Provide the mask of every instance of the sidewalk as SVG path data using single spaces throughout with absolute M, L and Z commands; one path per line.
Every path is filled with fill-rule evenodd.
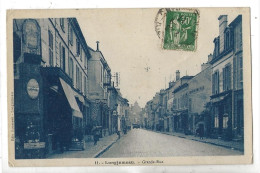
M 243 153 L 244 149 L 244 145 L 243 141 L 226 141 L 219 139 L 206 138 L 200 139 L 200 137 L 196 137 L 192 135 L 186 135 L 182 133 L 173 132 L 175 133 L 167 132 L 163 132 L 155 131 L 153 132 L 162 133 L 168 135 L 170 135 L 187 139 L 196 141 L 210 144 L 227 148 L 242 151 Z
M 59 158 L 95 158 L 99 156 L 107 150 L 116 142 L 118 138 L 117 134 L 112 134 L 112 135 L 101 138 L 99 140 L 97 143 L 97 145 L 94 145 L 94 142 L 86 142 L 86 145 L 85 150 L 81 151 L 80 150 L 70 151 L 66 151 L 63 153 L 56 153 L 49 156 L 48 159 Z

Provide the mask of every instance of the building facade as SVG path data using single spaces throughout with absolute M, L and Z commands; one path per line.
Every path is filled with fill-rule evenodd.
M 109 130 L 111 133 L 111 129 L 109 129 L 109 122 L 111 122 L 111 112 L 109 106 L 109 88 L 111 85 L 111 70 L 101 51 L 99 49 L 99 43 L 97 40 L 97 49 L 96 51 L 90 48 L 89 49 L 91 56 L 89 60 L 88 67 L 88 75 L 89 83 L 88 81 L 89 93 L 89 98 L 91 101 L 91 121 L 89 125 L 91 130 L 92 126 L 101 126 L 102 128 L 102 133 L 101 137 L 109 135 Z
M 201 72 L 195 75 L 188 83 L 188 92 L 187 90 L 188 98 L 188 122 L 187 131 L 191 134 L 196 134 L 196 130 L 200 128 L 204 129 L 204 135 L 207 136 L 209 135 L 210 127 L 209 127 L 211 122 L 210 119 L 210 111 L 207 110 L 207 107 L 210 101 L 211 91 L 212 91 L 211 86 L 211 67 L 209 63 L 208 62 L 202 64 Z M 209 55 L 209 60 L 211 60 L 211 55 Z
M 49 18 L 47 19 L 14 19 L 13 24 L 14 72 L 15 118 L 16 124 L 15 128 L 16 148 L 16 158 L 23 158 L 44 157 L 48 154 L 56 150 L 66 148 L 84 148 L 85 123 L 88 119 L 89 113 L 88 84 L 87 86 L 88 76 L 87 65 L 91 55 L 79 25 L 75 18 Z M 38 154 L 32 155 L 37 150 Z
M 214 52 L 212 61 L 210 62 L 212 65 L 212 93 L 211 97 L 212 111 L 212 122 L 213 134 L 217 137 L 221 137 L 228 140 L 235 139 L 242 139 L 243 135 L 243 126 L 244 128 L 243 118 L 243 64 L 242 21 L 242 15 L 237 16 L 228 26 L 228 15 L 222 15 L 218 17 L 219 23 L 219 36 L 214 39 Z

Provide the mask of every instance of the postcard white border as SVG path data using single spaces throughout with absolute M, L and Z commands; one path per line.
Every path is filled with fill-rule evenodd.
M 226 6 L 231 6 L 235 4 L 238 6 L 250 6 L 252 14 L 251 21 L 252 25 L 251 34 L 255 37 L 252 37 L 252 45 L 253 53 L 252 51 L 253 61 L 253 93 L 254 114 L 259 114 L 259 108 L 255 105 L 259 104 L 259 92 L 257 88 L 259 88 L 259 76 L 255 74 L 259 74 L 259 60 L 256 58 L 259 57 L 259 11 L 259 2 L 247 3 L 240 1 L 229 1 L 229 4 L 225 1 L 214 2 L 214 6 L 224 6 L 220 4 L 222 3 Z M 23 173 L 27 169 L 29 170 L 33 168 L 25 168 L 20 169 L 14 168 L 8 168 L 6 163 L 7 159 L 7 141 L 6 137 L 7 131 L 7 116 L 6 118 L 7 111 L 5 110 L 1 112 L 3 118 L 2 119 L 3 129 L 2 133 L 4 137 L 3 140 L 3 165 L 5 169 L 10 172 L 22 170 Z M 36 6 L 36 2 L 26 1 L 29 3 L 11 1 L 17 3 L 16 5 L 10 3 L 2 8 L 3 1 L 1 5 L 1 10 L 6 9 L 11 7 L 20 8 L 31 8 L 29 7 L 38 8 L 45 8 L 49 7 L 53 8 L 57 8 L 57 4 L 48 6 L 48 4 L 40 3 L 38 1 Z M 179 5 L 173 3 L 167 4 L 167 6 L 192 7 L 199 6 L 212 6 L 212 4 L 199 1 L 187 3 L 187 2 L 182 3 L 174 1 Z M 225 168 L 222 166 L 204 166 L 200 168 L 206 170 L 211 170 L 217 168 L 216 171 L 226 170 L 230 170 L 243 171 L 240 166 L 225 166 Z M 254 139 L 254 146 L 258 143 L 259 145 L 259 137 L 257 138 L 259 130 L 259 117 L 254 116 L 254 126 L 255 130 Z M 6 106 L 6 94 L 4 91 L 6 90 L 6 86 L 2 84 L 1 89 L 1 105 Z M 6 81 L 6 77 L 4 73 L 2 73 L 6 71 L 5 64 L 5 60 L 1 59 L 1 83 Z M 118 7 L 118 5 L 121 7 L 147 7 L 147 5 L 135 3 L 139 5 L 134 5 L 130 3 L 126 3 L 125 6 L 120 6 L 120 2 L 112 7 Z M 6 50 L 5 47 L 2 43 L 5 43 L 5 38 L 2 34 L 1 39 L 1 57 L 5 57 Z M 75 0 L 70 3 L 66 3 L 67 7 L 64 7 L 64 2 L 60 2 L 59 8 L 64 8 L 73 7 L 79 1 Z M 159 7 L 166 6 L 164 1 L 160 1 L 153 3 L 148 3 L 156 6 L 148 6 L 151 7 Z M 5 25 L 3 21 L 5 14 L 1 11 L 1 33 L 4 33 L 5 29 L 4 27 Z M 257 166 L 243 166 L 244 170 L 248 170 L 249 167 L 252 171 L 256 170 Z M 50 168 L 54 171 L 63 171 L 65 172 L 69 170 L 62 168 Z M 104 2 L 99 5 L 93 6 L 94 3 L 90 1 L 89 6 L 85 7 L 102 7 Z M 182 167 L 186 169 L 178 168 L 180 170 L 195 170 L 195 167 Z M 47 170 L 46 168 L 36 168 L 37 171 L 42 171 Z M 254 154 L 255 153 L 259 153 L 258 147 L 254 147 Z M 259 155 L 256 154 L 254 160 L 259 159 Z M 111 7 L 111 5 L 111 0 L 110 3 L 105 7 Z M 253 20 L 258 16 L 258 20 Z M 135 168 L 131 167 L 131 169 L 136 170 Z M 89 168 L 87 169 L 93 170 L 93 168 Z M 100 170 L 100 168 L 96 168 L 94 169 Z M 150 169 L 154 169 L 151 166 Z M 201 169 L 197 167 L 196 169 Z M 139 170 L 144 170 L 143 168 Z M 54 1 L 50 1 L 49 3 Z M 63 5 L 60 4 L 63 3 Z M 157 4 L 160 3 L 160 5 Z

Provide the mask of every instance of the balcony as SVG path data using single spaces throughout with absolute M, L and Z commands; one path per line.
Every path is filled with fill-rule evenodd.
M 49 78 L 50 79 L 58 79 L 59 77 L 63 79 L 66 83 L 70 84 L 71 87 L 72 85 L 72 80 L 61 68 L 57 67 L 41 67 L 40 72 L 41 70 L 41 74 L 45 77 Z

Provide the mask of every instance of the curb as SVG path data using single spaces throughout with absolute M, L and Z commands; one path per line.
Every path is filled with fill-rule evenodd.
M 105 147 L 100 151 L 95 154 L 94 154 L 92 158 L 97 158 L 102 155 L 102 154 L 108 150 L 119 140 L 123 137 L 122 135 L 120 139 L 118 139 L 118 138 L 106 147 Z
M 110 148 L 111 148 L 113 144 L 117 142 L 117 140 L 113 142 L 106 147 L 105 147 L 100 151 L 93 156 L 92 158 L 98 158 L 100 156 Z
M 210 144 L 217 146 L 221 146 L 222 147 L 234 150 L 238 150 L 239 151 L 244 152 L 244 150 L 240 148 L 228 146 L 222 144 L 218 144 L 211 142 L 207 141 L 203 141 L 195 139 L 191 139 L 191 140 L 200 142 Z
M 226 148 L 234 150 L 237 150 L 241 152 L 244 152 L 244 149 L 243 149 L 236 147 L 229 146 L 221 144 L 217 144 L 213 142 L 206 141 L 202 141 L 197 139 L 190 139 L 184 136 L 181 136 L 172 134 L 164 133 L 165 132 L 151 131 L 153 132 L 159 133 L 163 134 L 177 137 L 187 139 L 187 140 L 191 140 L 203 143 L 211 144 L 216 146 L 220 146 Z M 150 131 L 152 130 L 148 130 Z

